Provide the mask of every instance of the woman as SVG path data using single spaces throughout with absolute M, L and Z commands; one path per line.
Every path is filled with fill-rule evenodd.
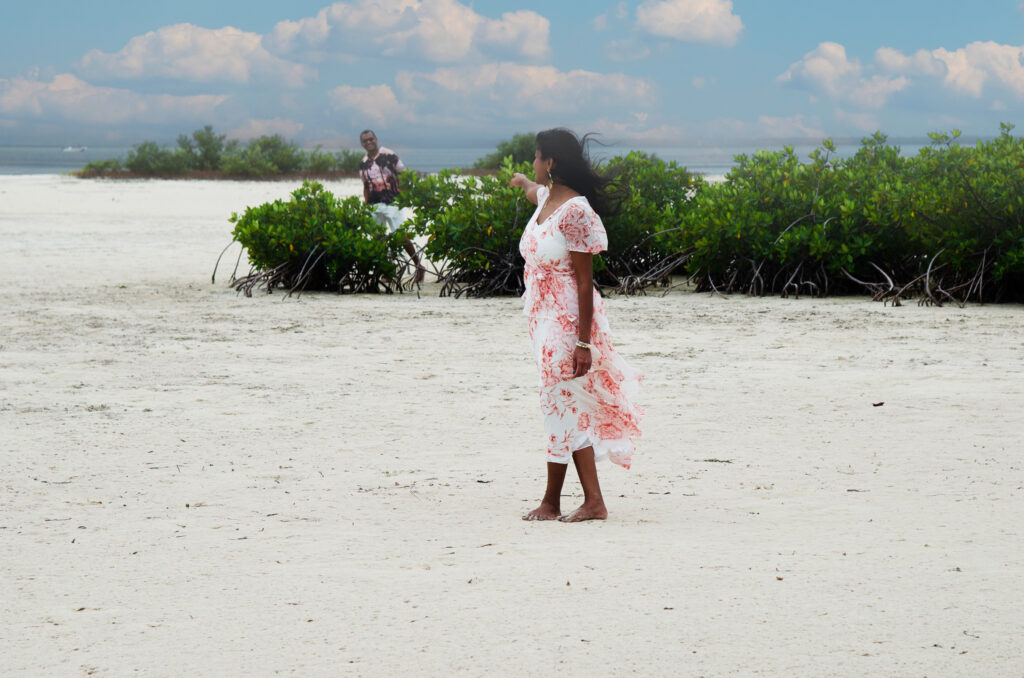
M 601 297 L 592 286 L 593 254 L 607 249 L 607 235 L 594 209 L 606 213 L 616 208 L 608 192 L 608 180 L 597 174 L 587 159 L 583 143 L 569 130 L 553 129 L 537 134 L 534 164 L 535 182 L 517 172 L 510 185 L 524 189 L 528 200 L 538 205 L 521 238 L 520 250 L 525 260 L 525 309 L 533 352 L 539 368 L 541 404 L 548 441 L 546 490 L 540 506 L 522 517 L 526 520 L 561 520 L 568 523 L 608 517 L 598 481 L 596 462 L 605 458 L 629 469 L 642 410 L 630 404 L 629 397 L 638 390 L 642 374 L 628 366 L 614 351 Z M 576 510 L 562 516 L 560 504 L 561 491 L 570 457 L 575 464 L 584 493 L 584 503 Z

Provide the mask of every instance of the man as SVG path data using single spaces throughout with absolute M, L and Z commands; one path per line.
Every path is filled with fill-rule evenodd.
M 391 204 L 400 192 L 398 175 L 407 168 L 395 153 L 387 148 L 379 146 L 375 133 L 371 130 L 364 130 L 360 135 L 360 142 L 366 153 L 359 164 L 359 172 L 363 185 L 364 199 L 367 204 L 374 205 L 376 219 L 393 234 L 403 222 L 399 208 Z M 424 272 L 412 242 L 406 238 L 405 249 L 416 266 L 415 283 L 423 282 Z

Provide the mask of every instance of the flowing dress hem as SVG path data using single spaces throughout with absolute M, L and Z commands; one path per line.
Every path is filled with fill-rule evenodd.
M 548 449 L 547 462 L 567 464 L 571 461 L 573 452 L 592 446 L 594 450 L 595 461 L 600 462 L 608 460 L 628 470 L 631 466 L 632 457 L 636 447 L 632 439 L 627 438 L 612 440 L 598 440 L 593 443 L 587 434 L 583 434 L 585 440 L 568 453 L 558 452 Z

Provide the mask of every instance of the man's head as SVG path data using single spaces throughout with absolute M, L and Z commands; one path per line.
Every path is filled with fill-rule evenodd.
M 378 149 L 378 142 L 375 133 L 371 130 L 364 130 L 360 135 L 360 143 L 368 155 L 371 156 L 375 155 Z

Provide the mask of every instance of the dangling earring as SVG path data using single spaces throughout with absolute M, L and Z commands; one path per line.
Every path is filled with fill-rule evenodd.
M 547 189 L 548 188 L 549 192 L 553 189 L 554 183 L 554 181 L 550 174 L 548 176 L 548 180 L 546 184 Z

